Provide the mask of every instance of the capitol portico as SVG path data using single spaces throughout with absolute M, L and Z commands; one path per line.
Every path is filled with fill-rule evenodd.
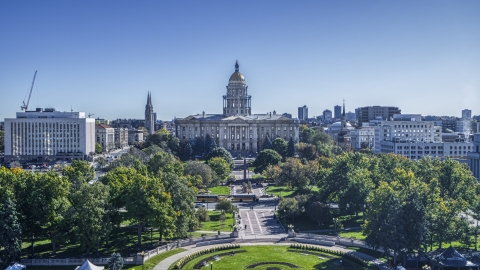
M 208 133 L 218 146 L 223 147 L 235 154 L 240 153 L 244 154 L 249 153 L 256 153 L 262 149 L 262 143 L 266 136 L 270 136 L 272 140 L 278 136 L 288 141 L 291 137 L 296 142 L 298 142 L 299 133 L 298 128 L 298 121 L 276 114 L 276 112 L 264 114 L 251 114 L 251 97 L 248 93 L 248 88 L 243 74 L 239 72 L 238 60 L 235 66 L 235 71 L 230 77 L 227 89 L 227 94 L 223 96 L 223 114 L 207 114 L 203 113 L 175 119 L 176 135 L 183 143 L 189 142 L 194 145 L 195 139 L 199 137 L 205 139 Z

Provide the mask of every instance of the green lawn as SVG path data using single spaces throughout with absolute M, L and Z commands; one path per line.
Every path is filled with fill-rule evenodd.
M 346 238 L 352 238 L 358 240 L 364 240 L 366 236 L 363 235 L 361 230 L 353 230 L 351 231 L 342 231 L 340 232 L 340 236 Z
M 330 269 L 334 270 L 339 269 L 345 269 L 345 266 L 337 265 L 333 263 L 340 257 L 331 254 L 327 254 L 318 252 L 313 252 L 316 254 L 310 254 L 306 255 L 295 252 L 289 252 L 290 248 L 286 246 L 244 246 L 233 251 L 246 250 L 246 253 L 238 253 L 233 256 L 224 256 L 218 261 L 213 261 L 213 269 L 243 269 L 252 264 L 260 262 L 284 262 L 293 264 L 300 267 L 302 269 Z M 193 269 L 194 265 L 209 257 L 217 254 L 230 252 L 232 250 L 224 250 L 218 252 L 210 253 L 195 259 L 186 264 L 182 269 Z M 277 264 L 271 264 L 255 267 L 255 269 L 262 269 L 264 270 L 270 267 L 275 267 L 279 269 L 290 269 L 292 268 Z M 341 258 L 353 267 L 349 269 L 362 269 L 360 266 L 346 259 Z
M 154 231 L 150 235 L 150 231 L 142 233 L 142 246 L 138 248 L 137 241 L 137 229 L 136 226 L 126 227 L 115 228 L 110 235 L 110 244 L 108 248 L 103 241 L 99 249 L 99 255 L 109 257 L 114 251 L 118 252 L 124 256 L 142 250 L 148 250 L 159 245 L 159 233 Z M 84 256 L 96 256 L 96 253 L 93 251 L 89 254 L 82 250 L 79 244 L 65 243 L 61 244 L 57 244 L 57 252 L 56 256 L 52 256 L 52 245 L 50 240 L 41 238 L 36 238 L 35 243 L 35 258 L 60 258 Z M 31 243 L 28 238 L 24 238 L 22 242 L 22 259 L 31 256 Z M 163 238 L 163 241 L 169 241 L 174 239 Z
M 202 222 L 201 227 L 198 231 L 217 231 L 219 230 L 223 232 L 228 232 L 232 231 L 232 227 L 230 225 L 234 224 L 234 220 L 231 213 L 225 213 L 226 217 L 225 222 L 223 227 L 222 229 L 222 224 L 220 220 L 221 212 L 219 211 L 209 211 L 210 221 L 208 222 Z
M 267 194 L 272 194 L 279 197 L 292 197 L 295 192 L 296 191 L 288 188 L 289 187 L 283 186 L 268 186 L 267 190 L 266 191 Z
M 230 193 L 230 188 L 227 186 L 217 186 L 209 188 L 209 192 L 212 194 L 221 195 L 229 195 Z

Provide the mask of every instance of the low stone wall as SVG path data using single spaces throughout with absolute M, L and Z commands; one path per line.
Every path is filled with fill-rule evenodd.
M 217 240 L 202 242 L 196 244 L 196 247 L 211 245 L 215 245 L 220 244 L 230 243 L 235 241 L 235 239 L 223 239 L 221 240 Z
M 223 235 L 218 235 L 206 237 L 187 239 L 188 240 L 176 241 L 145 252 L 143 256 L 139 254 L 129 257 L 123 257 L 125 265 L 140 265 L 152 257 L 172 249 L 190 245 L 203 246 L 228 243 L 235 241 L 234 234 L 225 234 Z M 24 265 L 31 266 L 80 266 L 88 259 L 92 263 L 96 265 L 107 265 L 109 258 L 64 258 L 62 259 L 23 259 L 19 262 Z
M 292 241 L 295 241 L 301 243 L 305 243 L 317 245 L 330 246 L 334 246 L 335 244 L 336 243 L 332 241 L 318 240 L 311 239 L 297 238 L 293 238 Z

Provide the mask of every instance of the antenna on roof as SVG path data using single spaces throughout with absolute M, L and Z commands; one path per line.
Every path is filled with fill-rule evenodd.
M 71 112 L 73 112 L 73 108 L 71 104 Z

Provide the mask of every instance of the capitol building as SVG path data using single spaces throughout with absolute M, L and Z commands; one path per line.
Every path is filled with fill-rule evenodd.
M 248 93 L 248 87 L 244 75 L 239 72 L 238 60 L 235 65 L 235 72 L 230 76 L 227 88 L 227 93 L 223 97 L 223 114 L 201 114 L 191 115 L 184 118 L 178 118 L 174 119 L 176 136 L 184 143 L 190 142 L 193 146 L 196 138 L 206 139 L 207 133 L 211 138 L 215 140 L 217 146 L 223 147 L 235 155 L 242 154 L 254 154 L 262 150 L 262 143 L 267 135 L 272 141 L 276 136 L 288 141 L 291 137 L 297 143 L 299 138 L 298 121 L 281 115 L 276 114 L 276 112 L 264 114 L 251 114 L 251 97 Z

